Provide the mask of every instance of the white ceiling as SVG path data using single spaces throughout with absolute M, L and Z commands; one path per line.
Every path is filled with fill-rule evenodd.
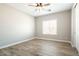
M 9 5 L 21 11 L 33 16 L 39 16 L 48 14 L 53 13 L 59 12 L 71 9 L 73 4 L 74 3 L 50 3 L 50 6 L 46 7 L 45 7 L 39 12 L 35 11 L 35 7 L 29 6 L 28 7 L 27 3 L 10 3 L 7 5 Z M 47 11 L 50 9 L 51 9 L 51 11 Z

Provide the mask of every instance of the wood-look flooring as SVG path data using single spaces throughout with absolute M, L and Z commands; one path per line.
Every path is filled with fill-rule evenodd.
M 74 48 L 73 49 L 69 43 L 60 42 L 48 40 L 36 39 L 34 39 L 32 40 L 18 44 L 17 45 L 6 48 L 0 49 L 0 56 L 76 56 L 77 54 L 76 50 Z

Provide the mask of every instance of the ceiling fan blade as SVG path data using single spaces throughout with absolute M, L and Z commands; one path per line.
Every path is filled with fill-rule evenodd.
M 43 5 L 45 6 L 49 6 L 51 4 L 49 3 L 45 4 Z

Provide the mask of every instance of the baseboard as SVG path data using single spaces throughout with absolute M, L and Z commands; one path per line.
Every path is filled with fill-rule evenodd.
M 72 43 L 71 41 L 71 46 L 73 47 L 77 47 Z
M 48 40 L 57 41 L 62 42 L 66 42 L 71 44 L 71 41 L 60 40 L 54 39 L 45 38 L 39 37 L 34 37 L 38 39 Z
M 7 45 L 1 46 L 0 45 L 0 49 L 5 48 L 18 44 L 28 41 L 34 39 L 34 37 L 20 41 L 13 43 Z

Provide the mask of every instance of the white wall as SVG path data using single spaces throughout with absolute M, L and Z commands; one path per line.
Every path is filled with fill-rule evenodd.
M 76 48 L 77 48 L 78 52 L 79 52 L 79 5 L 78 2 L 76 6 L 76 4 L 73 5 L 72 12 L 72 46 Z
M 20 11 L 9 6 L 4 4 L 0 4 L 0 46 L 2 46 L 12 43 L 24 40 L 25 39 L 26 39 L 30 38 L 34 36 L 34 18 L 33 17 L 21 12 L 22 11 Z
M 76 41 L 76 47 L 79 53 L 79 2 L 76 7 L 76 12 L 75 10 L 76 16 L 76 24 L 75 22 L 76 26 L 76 38 L 75 43 Z
M 70 41 L 71 39 L 71 10 L 67 10 L 69 11 L 65 11 L 57 13 L 47 15 L 43 16 L 36 17 L 36 21 L 35 19 L 36 23 L 36 36 L 39 37 L 53 39 L 57 40 Z M 57 20 L 57 35 L 46 35 L 42 34 L 42 21 L 45 20 L 52 20 L 55 19 Z
M 75 18 L 76 14 L 76 11 L 75 13 L 76 9 L 74 6 L 76 5 L 74 4 L 72 8 L 71 15 L 72 13 L 71 18 L 72 18 L 71 23 L 71 43 L 73 47 L 76 47 L 76 40 L 75 42 L 76 36 L 76 16 Z

